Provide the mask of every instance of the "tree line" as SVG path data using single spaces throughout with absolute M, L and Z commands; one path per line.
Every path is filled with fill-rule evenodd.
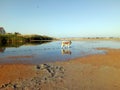
M 33 41 L 47 40 L 53 40 L 54 38 L 53 37 L 38 35 L 26 35 L 12 34 L 2 34 L 4 35 L 0 34 L 0 43 L 4 44 L 9 43 L 21 42 L 22 43 L 29 43 Z

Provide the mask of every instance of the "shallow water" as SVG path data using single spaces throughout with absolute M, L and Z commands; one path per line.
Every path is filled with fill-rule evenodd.
M 15 48 L 17 47 L 1 48 L 0 51 L 1 51 L 0 54 L 0 61 L 1 65 L 3 63 L 18 63 L 37 64 L 49 62 L 58 61 L 70 60 L 70 59 L 78 57 L 81 57 L 93 54 L 104 54 L 107 52 L 103 50 L 98 50 L 95 48 L 120 48 L 120 42 L 116 41 L 72 41 L 71 47 L 69 48 L 65 48 L 61 49 L 61 41 L 53 41 L 55 42 L 44 43 L 46 44 L 30 45 L 25 45 Z

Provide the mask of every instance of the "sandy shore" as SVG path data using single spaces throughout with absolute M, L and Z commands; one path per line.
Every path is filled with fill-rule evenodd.
M 29 82 L 33 80 L 34 80 L 34 78 L 39 78 L 35 80 L 36 84 L 34 86 L 33 90 L 120 90 L 120 49 L 102 49 L 107 51 L 107 54 L 100 54 L 88 56 L 86 57 L 78 58 L 71 60 L 63 62 L 56 62 L 49 65 L 39 66 L 41 67 L 34 65 L 30 65 L 14 64 L 0 65 L 0 88 L 4 90 L 14 90 L 14 89 L 19 87 L 19 90 L 32 90 L 32 87 L 25 87 L 24 85 L 24 88 L 19 85 L 18 86 L 18 87 L 14 85 L 10 87 L 10 83 L 15 82 L 31 83 Z M 37 85 L 37 80 L 44 76 L 46 75 L 49 74 L 44 81 L 42 80 L 39 81 L 39 85 Z M 38 69 L 42 67 L 45 69 Z M 61 67 L 65 68 L 64 69 L 63 71 Z M 52 72 L 51 70 L 52 68 Z

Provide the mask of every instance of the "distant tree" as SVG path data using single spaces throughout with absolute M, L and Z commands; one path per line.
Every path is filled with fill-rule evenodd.
M 18 32 L 13 33 L 16 35 L 22 35 Z
M 5 34 L 6 33 L 4 28 L 2 27 L 0 27 L 0 34 Z

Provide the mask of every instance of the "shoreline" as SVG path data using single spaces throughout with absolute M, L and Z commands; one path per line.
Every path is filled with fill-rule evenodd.
M 41 90 L 44 90 L 49 88 L 49 90 L 56 90 L 55 88 L 59 89 L 68 90 L 77 90 L 81 89 L 88 90 L 100 90 L 98 89 L 107 90 L 119 90 L 120 88 L 120 77 L 119 79 L 120 73 L 120 49 L 101 48 L 99 48 L 97 49 L 103 50 L 107 50 L 107 53 L 105 54 L 99 54 L 91 55 L 83 57 L 72 59 L 72 60 L 53 62 L 42 66 L 46 67 L 46 65 L 48 65 L 50 67 L 54 67 L 55 74 L 56 76 L 58 73 L 58 76 L 56 77 L 50 77 L 53 79 L 51 79 L 46 76 L 48 80 L 43 83 L 40 80 L 40 86 Z M 5 65 L 0 65 L 0 86 L 4 89 L 9 88 L 11 90 L 15 90 L 13 89 L 18 87 L 12 87 L 6 86 L 8 87 L 2 86 L 15 81 L 19 82 L 23 82 L 24 81 L 24 80 L 29 81 L 30 78 L 34 78 L 41 74 L 42 72 L 43 77 L 48 74 L 49 76 L 50 72 L 49 74 L 46 70 L 50 70 L 47 68 L 43 69 L 43 71 L 39 70 L 39 67 L 42 68 L 39 65 L 36 70 L 36 67 L 37 65 L 18 64 L 3 64 Z M 60 67 L 64 68 L 61 74 Z M 58 71 L 55 71 L 59 66 L 59 70 L 57 69 Z M 20 85 L 18 85 L 19 87 L 20 89 Z M 26 82 L 24 82 L 24 83 L 28 83 Z M 39 79 L 34 79 L 37 80 Z M 57 72 L 57 74 L 55 73 Z M 46 72 L 47 74 L 45 74 Z M 27 88 L 29 88 L 28 86 Z M 34 88 L 33 90 L 35 90 Z M 58 77 L 59 76 L 61 77 Z M 39 85 L 38 86 L 39 88 Z

